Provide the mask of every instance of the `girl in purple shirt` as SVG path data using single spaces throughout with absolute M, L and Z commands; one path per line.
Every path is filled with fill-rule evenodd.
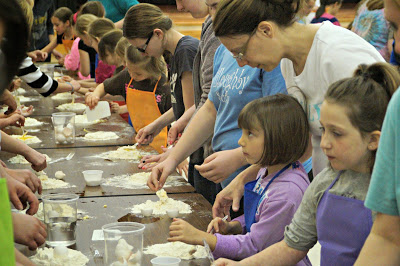
M 283 239 L 285 226 L 289 224 L 295 213 L 309 184 L 308 176 L 298 159 L 304 154 L 308 145 L 309 133 L 307 118 L 300 104 L 293 97 L 282 94 L 278 94 L 255 100 L 246 105 L 239 115 L 238 123 L 242 131 L 242 136 L 238 142 L 248 163 L 261 165 L 263 168 L 259 171 L 257 179 L 245 185 L 244 202 L 244 215 L 228 222 L 216 217 L 209 225 L 207 232 L 200 231 L 181 219 L 174 219 L 170 227 L 170 236 L 169 241 L 180 241 L 190 244 L 203 245 L 203 238 L 208 244 L 215 258 L 226 257 L 231 259 L 240 260 L 255 254 L 269 246 Z M 306 256 L 298 265 L 312 265 Z

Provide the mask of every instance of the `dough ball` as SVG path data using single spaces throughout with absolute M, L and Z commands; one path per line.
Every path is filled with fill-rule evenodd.
M 64 179 L 65 175 L 66 177 L 65 173 L 64 173 L 61 171 L 57 171 L 55 174 L 55 178 L 60 179 Z

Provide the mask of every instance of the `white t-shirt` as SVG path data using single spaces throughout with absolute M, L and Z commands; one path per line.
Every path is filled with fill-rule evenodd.
M 307 101 L 307 115 L 309 119 L 310 129 L 312 134 L 313 154 L 313 172 L 315 177 L 323 168 L 327 167 L 327 160 L 320 147 L 321 135 L 320 125 L 319 121 L 320 117 L 320 108 L 329 85 L 341 79 L 351 77 L 359 64 L 371 64 L 377 62 L 384 62 L 383 58 L 375 48 L 363 39 L 354 33 L 344 28 L 334 25 L 328 21 L 324 21 L 321 25 L 314 38 L 313 43 L 307 58 L 303 72 L 297 76 L 294 71 L 293 64 L 289 59 L 282 59 L 281 65 L 282 73 L 286 83 L 287 88 L 294 87 L 300 88 Z M 289 94 L 292 90 L 288 89 Z

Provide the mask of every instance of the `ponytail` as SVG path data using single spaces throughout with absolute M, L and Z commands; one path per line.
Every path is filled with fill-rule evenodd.
M 325 12 L 326 8 L 325 4 L 324 6 L 322 3 L 318 9 L 317 8 L 316 14 L 317 15 L 315 15 L 318 20 Z
M 340 80 L 330 85 L 329 89 L 325 95 L 325 100 L 337 104 L 344 106 L 348 109 L 348 117 L 353 126 L 358 129 L 363 136 L 374 131 L 381 130 L 388 104 L 393 94 L 400 85 L 400 76 L 395 67 L 387 63 L 375 63 L 368 66 L 364 64 L 360 65 L 355 71 L 353 77 Z M 376 151 L 372 153 L 370 168 L 372 169 L 375 158 Z

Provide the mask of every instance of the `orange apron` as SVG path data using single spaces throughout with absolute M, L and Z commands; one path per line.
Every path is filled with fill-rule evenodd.
M 155 86 L 153 91 L 142 91 L 135 89 L 131 89 L 130 86 L 133 79 L 131 78 L 126 90 L 126 102 L 131 121 L 134 128 L 137 132 L 142 128 L 146 126 L 154 121 L 162 115 L 158 107 L 155 96 L 155 92 L 159 82 L 161 78 L 161 75 Z M 161 130 L 161 132 L 156 136 L 155 136 L 150 146 L 152 146 L 157 152 L 162 153 L 161 145 L 162 146 L 166 147 L 167 141 L 167 126 Z
M 70 53 L 74 40 L 75 42 L 76 37 L 74 35 L 73 38 L 70 40 L 64 39 L 64 35 L 63 34 L 62 42 L 65 49 L 67 53 Z

